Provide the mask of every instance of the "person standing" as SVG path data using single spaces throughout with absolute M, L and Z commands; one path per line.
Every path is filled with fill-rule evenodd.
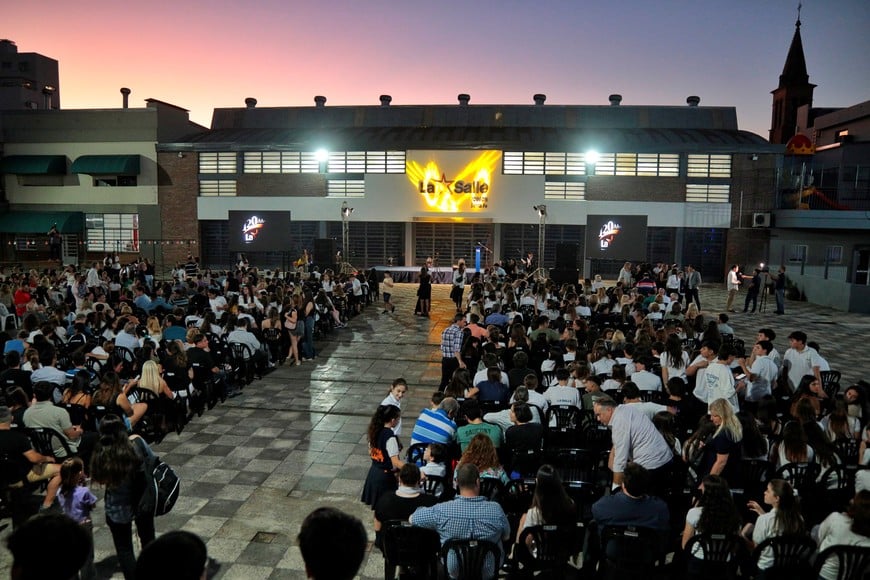
M 751 280 L 748 288 L 744 306 L 744 314 L 748 311 L 750 303 L 751 301 L 752 307 L 751 313 L 755 313 L 759 294 L 762 288 L 760 268 L 755 268 L 753 272 L 752 276 L 744 276 L 744 279 L 748 278 Z
M 461 356 L 461 352 L 465 336 L 464 330 L 466 323 L 465 315 L 458 313 L 454 316 L 452 324 L 443 331 L 441 336 L 442 376 L 439 388 L 442 392 L 449 382 L 454 372 L 458 368 L 465 368 L 465 364 Z
M 726 283 L 728 295 L 727 293 L 726 310 L 729 312 L 736 312 L 733 307 L 734 300 L 738 291 L 740 283 L 739 264 L 733 264 L 728 274 Z
M 699 296 L 699 289 L 702 281 L 700 274 L 691 264 L 686 267 L 685 288 L 685 303 L 687 308 L 693 299 L 699 311 L 701 307 Z
M 110 530 L 117 555 L 126 580 L 134 579 L 136 560 L 134 554 L 132 538 L 132 523 L 135 522 L 141 545 L 145 546 L 155 539 L 154 514 L 138 512 L 138 497 L 135 490 L 141 477 L 145 458 L 154 455 L 147 443 L 137 435 L 128 435 L 124 424 L 117 415 L 109 414 L 100 423 L 100 439 L 91 462 L 90 474 L 93 481 L 105 486 L 105 505 L 106 523 Z
M 419 313 L 420 316 L 429 317 L 429 311 L 431 303 L 431 290 L 432 292 L 431 276 L 428 268 L 424 266 L 421 269 L 419 279 L 419 285 L 417 293 L 418 299 L 418 306 L 415 310 L 415 314 Z
M 460 261 L 453 278 L 453 284 L 451 292 L 451 298 L 456 306 L 456 312 L 463 312 L 462 303 L 464 288 L 466 280 L 465 269 L 465 263 Z
M 774 285 L 776 304 L 776 309 L 775 314 L 780 315 L 785 314 L 784 309 L 785 294 L 786 270 L 786 266 L 780 266 L 778 273 L 774 281 Z
M 390 271 L 385 271 L 384 273 L 382 297 L 383 296 L 384 309 L 382 313 L 393 312 L 395 311 L 395 306 L 391 303 L 391 298 L 394 287 L 394 282 Z
M 622 283 L 625 290 L 627 290 L 632 287 L 633 276 L 632 275 L 632 266 L 631 262 L 625 262 L 624 266 L 620 271 L 617 279 L 617 283 Z
M 57 224 L 53 224 L 51 228 L 48 232 L 48 240 L 50 252 L 50 259 L 53 260 L 61 261 L 61 251 L 62 237 L 57 228 Z

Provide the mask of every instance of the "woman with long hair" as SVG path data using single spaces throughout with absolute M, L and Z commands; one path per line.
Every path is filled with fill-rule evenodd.
M 780 479 L 773 479 L 768 483 L 763 496 L 764 503 L 772 508 L 770 512 L 766 512 L 756 501 L 752 500 L 747 503 L 747 508 L 759 515 L 754 525 L 748 523 L 743 530 L 743 536 L 749 541 L 751 549 L 769 538 L 786 535 L 801 535 L 805 533 L 805 527 L 796 496 L 792 487 L 787 481 Z M 768 547 L 760 556 L 757 563 L 758 568 L 763 571 L 769 568 L 774 564 L 773 551 Z
M 146 397 L 139 391 L 147 391 L 156 396 L 164 395 L 170 400 L 174 398 L 174 394 L 160 374 L 159 366 L 152 360 L 148 360 L 142 366 L 140 377 L 131 379 L 124 387 L 122 394 L 132 408 L 132 414 L 128 413 L 131 426 L 135 426 L 147 411 L 149 403 L 145 401 Z M 118 402 L 123 409 L 124 401 L 119 395 Z
M 660 354 L 661 374 L 663 384 L 667 384 L 670 377 L 678 377 L 687 382 L 686 370 L 690 362 L 688 354 L 682 349 L 682 342 L 677 334 L 671 334 L 666 341 L 663 352 Z
M 396 405 L 383 405 L 378 407 L 372 417 L 367 431 L 367 435 L 371 465 L 363 489 L 361 501 L 374 508 L 382 494 L 397 490 L 396 472 L 405 464 L 399 457 L 401 445 L 394 431 L 399 422 L 401 411 Z
M 470 373 L 467 368 L 459 368 L 454 371 L 448 384 L 445 388 L 444 393 L 445 397 L 452 397 L 458 399 L 462 399 L 466 397 L 466 393 L 472 388 L 472 378 Z
M 557 471 L 552 465 L 544 464 L 538 469 L 535 479 L 535 489 L 531 506 L 527 512 L 522 515 L 519 523 L 517 541 L 525 528 L 534 526 L 547 525 L 572 524 L 576 521 L 576 507 L 574 502 L 566 492 L 561 479 Z
M 151 449 L 141 437 L 128 434 L 122 421 L 114 415 L 108 415 L 100 422 L 99 433 L 100 437 L 92 456 L 90 470 L 91 479 L 105 487 L 105 507 L 106 523 L 110 530 L 117 555 L 126 580 L 134 580 L 135 560 L 132 539 L 132 524 L 135 520 L 138 537 L 143 547 L 155 539 L 154 520 L 153 515 L 139 512 L 137 504 L 141 490 L 142 469 L 145 457 L 153 456 Z
M 830 514 L 821 524 L 818 532 L 819 552 L 836 545 L 849 545 L 870 548 L 870 491 L 862 490 L 857 493 L 844 513 L 836 512 Z M 839 578 L 838 560 L 829 558 L 819 571 L 819 578 L 826 580 L 834 580 Z
M 806 463 L 814 460 L 815 454 L 813 448 L 809 446 L 807 436 L 803 426 L 798 421 L 790 421 L 784 425 L 782 432 L 782 439 L 774 445 L 771 451 L 771 460 L 777 469 L 788 463 Z
M 770 449 L 769 442 L 766 436 L 760 430 L 758 421 L 750 413 L 740 412 L 737 416 L 743 431 L 743 437 L 741 444 L 742 457 L 746 459 L 759 459 L 768 460 Z
M 74 374 L 72 380 L 64 390 L 61 399 L 61 403 L 79 405 L 88 409 L 92 402 L 92 397 L 90 394 L 90 388 L 91 376 L 89 371 L 82 369 Z
M 462 455 L 457 466 L 468 463 L 474 464 L 478 468 L 481 478 L 493 478 L 498 479 L 504 484 L 509 483 L 509 477 L 503 468 L 500 462 L 494 445 L 489 436 L 483 433 L 478 433 L 471 440 Z
M 844 399 L 836 399 L 833 404 L 832 412 L 821 420 L 821 425 L 831 441 L 858 439 L 860 438 L 861 426 L 858 418 L 849 415 L 848 410 L 848 402 Z
M 806 400 L 811 403 L 816 417 L 820 415 L 822 407 L 827 404 L 827 396 L 822 388 L 821 382 L 813 375 L 804 375 L 801 379 L 790 401 L 790 413 L 792 417 L 798 418 L 797 408 L 801 401 Z
M 156 343 L 154 344 L 159 344 L 162 338 L 162 331 L 160 321 L 157 317 L 152 315 L 147 318 L 146 325 L 146 329 L 148 337 Z
M 739 475 L 739 469 L 741 458 L 741 443 L 743 436 L 742 427 L 734 412 L 733 408 L 727 400 L 721 398 L 710 402 L 709 411 L 711 420 L 716 427 L 712 437 L 705 448 L 700 473 L 720 476 L 730 484 L 735 484 Z
M 740 533 L 741 519 L 732 497 L 730 488 L 726 480 L 719 476 L 710 474 L 703 479 L 700 486 L 701 496 L 696 506 L 688 511 L 682 537 L 682 547 L 685 548 L 691 538 L 697 533 L 709 535 L 714 534 L 730 535 Z M 691 555 L 694 558 L 704 560 L 704 555 L 702 548 L 696 545 Z M 691 572 L 692 564 L 690 559 L 689 567 Z
M 303 289 L 302 302 L 299 311 L 299 321 L 296 325 L 304 324 L 304 333 L 302 337 L 301 347 L 302 361 L 312 361 L 316 356 L 316 351 L 314 345 L 314 338 L 313 334 L 314 330 L 316 313 L 316 308 L 311 290 Z

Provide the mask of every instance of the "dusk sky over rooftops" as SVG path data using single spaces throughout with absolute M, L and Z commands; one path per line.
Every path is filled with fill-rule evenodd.
M 256 97 L 259 107 L 312 106 L 314 95 L 326 95 L 328 105 L 378 105 L 380 93 L 393 96 L 392 105 L 456 104 L 459 92 L 471 94 L 471 104 L 532 104 L 532 94 L 544 93 L 553 105 L 607 105 L 609 93 L 622 94 L 622 105 L 685 105 L 687 95 L 699 95 L 703 106 L 736 106 L 739 126 L 767 138 L 771 114 L 771 90 L 775 90 L 794 31 L 798 2 L 791 0 L 676 1 L 626 0 L 615 2 L 552 0 L 442 0 L 438 2 L 367 0 L 295 0 L 190 0 L 184 3 L 159 0 L 143 3 L 47 0 L 11 3 L 4 7 L 2 36 L 16 42 L 19 52 L 35 52 L 59 60 L 62 109 L 121 107 L 120 87 L 131 87 L 130 107 L 142 107 L 146 98 L 155 98 L 190 110 L 192 120 L 209 127 L 213 108 L 244 107 L 245 97 Z M 870 99 L 870 3 L 866 0 L 805 0 L 801 12 L 801 32 L 810 81 L 815 84 L 814 106 L 848 106 Z

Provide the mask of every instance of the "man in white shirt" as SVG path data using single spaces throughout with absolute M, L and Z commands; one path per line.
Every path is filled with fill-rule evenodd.
M 744 358 L 739 359 L 740 366 L 748 381 L 748 387 L 745 393 L 745 400 L 752 402 L 759 402 L 764 396 L 772 394 L 772 387 L 778 375 L 778 369 L 774 361 L 770 358 L 769 354 L 773 347 L 771 343 L 765 340 L 757 342 L 753 347 L 751 356 L 748 362 Z
M 807 344 L 808 347 L 814 349 L 818 355 L 819 362 L 820 372 L 830 371 L 831 370 L 829 362 L 824 358 L 821 354 L 820 348 L 817 342 L 813 341 L 808 341 Z
M 686 369 L 686 375 L 690 378 L 694 377 L 696 385 L 703 383 L 704 379 L 703 377 L 708 367 L 712 362 L 716 355 L 716 349 L 718 349 L 719 345 L 710 341 L 704 341 L 700 347 L 699 354 Z
M 804 375 L 813 375 L 821 382 L 820 372 L 821 364 L 819 355 L 815 350 L 806 345 L 807 335 L 801 331 L 794 331 L 788 337 L 791 348 L 785 352 L 783 359 L 782 370 L 786 375 L 790 389 L 794 392 Z
M 581 408 L 581 402 L 579 389 L 567 385 L 571 373 L 565 368 L 556 369 L 555 376 L 558 384 L 550 386 L 543 394 L 549 405 L 552 406 L 573 405 L 579 409 Z
M 490 352 L 484 354 L 482 360 L 484 364 L 484 368 L 481 370 L 476 372 L 472 381 L 472 385 L 476 387 L 482 382 L 488 380 L 488 369 L 491 367 L 498 367 L 498 356 L 495 354 Z M 505 386 L 510 387 L 508 374 L 501 370 L 500 380 Z
M 739 268 L 739 264 L 734 264 L 729 271 L 726 284 L 728 295 L 727 293 L 726 310 L 729 312 L 737 312 L 733 307 L 733 303 L 739 288 L 740 281 Z
M 641 398 L 640 390 L 636 384 L 632 381 L 628 381 L 622 386 L 623 401 L 623 405 L 630 405 L 643 412 L 651 421 L 658 412 L 666 411 L 670 411 L 669 407 L 656 403 L 643 401 Z
M 693 394 L 697 398 L 708 405 L 714 401 L 721 398 L 727 400 L 731 405 L 735 413 L 739 411 L 739 405 L 734 376 L 730 368 L 730 364 L 733 359 L 733 353 L 731 348 L 723 345 L 719 350 L 717 359 L 708 365 L 703 376 L 703 380 L 697 381 Z
M 239 318 L 236 323 L 236 328 L 227 335 L 227 340 L 229 344 L 245 344 L 249 349 L 251 354 L 249 359 L 254 361 L 258 369 L 268 366 L 270 368 L 275 367 L 274 363 L 269 363 L 267 353 L 263 350 L 262 345 L 255 335 L 248 330 L 247 321 L 243 318 Z
M 760 328 L 757 333 L 756 341 L 768 341 L 772 344 L 776 337 L 775 331 L 769 328 Z M 776 348 L 772 346 L 772 350 L 769 351 L 767 356 L 776 364 L 778 369 L 781 369 L 782 365 L 782 357 Z
M 662 391 L 662 386 L 661 378 L 648 370 L 654 364 L 653 360 L 643 356 L 642 358 L 634 362 L 635 372 L 631 374 L 630 379 L 642 391 Z
M 208 294 L 209 306 L 214 313 L 217 320 L 221 320 L 228 307 L 228 304 L 224 296 L 217 294 L 217 290 L 209 286 L 207 293 Z

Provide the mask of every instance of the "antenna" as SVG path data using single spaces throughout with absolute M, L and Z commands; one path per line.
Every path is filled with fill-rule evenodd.
M 800 14 L 802 6 L 802 4 L 803 3 L 799 2 L 797 11 L 798 10 L 796 26 L 800 27 L 799 26 L 801 25 L 800 18 Z

